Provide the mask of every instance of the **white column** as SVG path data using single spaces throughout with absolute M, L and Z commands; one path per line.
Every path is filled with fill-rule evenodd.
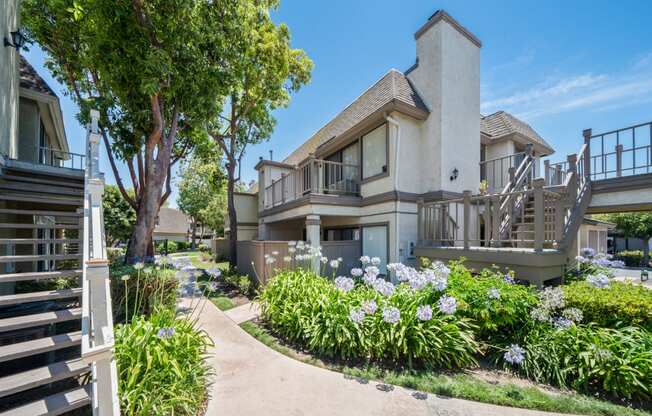
M 320 247 L 321 243 L 320 238 L 321 234 L 320 223 L 320 215 L 306 215 L 306 233 L 307 241 L 311 246 L 316 247 Z M 315 273 L 319 273 L 320 265 L 320 259 L 316 256 L 312 258 L 312 268 Z

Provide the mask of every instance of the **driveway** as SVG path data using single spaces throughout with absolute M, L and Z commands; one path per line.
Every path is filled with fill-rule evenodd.
M 419 416 L 423 415 L 446 416 L 533 416 L 554 415 L 549 413 L 497 406 L 457 399 L 436 397 L 430 394 L 424 397 L 410 390 L 395 386 L 391 391 L 381 391 L 375 382 L 360 382 L 338 373 L 299 362 L 268 348 L 246 333 L 228 316 L 208 301 L 199 317 L 199 324 L 212 338 L 215 344 L 209 361 L 215 370 L 214 382 L 211 387 L 211 395 L 206 415 L 225 416 L 379 416 Z M 244 314 L 242 310 L 230 314 L 240 319 Z

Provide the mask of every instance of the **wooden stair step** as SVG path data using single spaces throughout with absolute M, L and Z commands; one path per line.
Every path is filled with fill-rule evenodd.
M 30 272 L 6 274 L 0 274 L 0 283 L 23 281 L 36 280 L 36 281 L 43 280 L 51 279 L 64 278 L 76 277 L 81 276 L 83 270 L 63 270 L 61 271 L 35 272 Z
M 0 398 L 41 386 L 69 378 L 75 377 L 88 372 L 90 369 L 89 365 L 85 363 L 79 358 L 70 360 L 52 363 L 46 366 L 37 368 L 8 376 L 0 378 Z
M 81 345 L 81 331 L 59 334 L 53 336 L 40 338 L 28 341 L 21 342 L 3 346 L 0 347 L 0 362 L 4 362 L 25 357 L 71 347 Z
M 0 319 L 0 332 L 5 332 L 15 330 L 40 326 L 63 322 L 79 319 L 81 318 L 81 308 L 74 308 L 68 309 L 25 315 L 10 318 Z
M 39 194 L 69 195 L 72 196 L 81 196 L 84 194 L 84 190 L 76 187 L 60 186 L 56 186 L 44 184 L 40 184 L 32 183 L 28 186 L 24 183 L 0 182 L 0 189 L 23 192 L 27 191 Z
M 6 174 L 2 177 L 9 181 L 34 183 L 52 185 L 66 187 L 83 189 L 84 185 L 82 182 L 78 181 L 70 182 L 57 180 L 37 178 L 31 176 L 13 175 Z
M 49 239 L 27 238 L 0 238 L 0 244 L 12 244 L 16 245 L 33 244 L 78 244 L 82 242 L 81 239 Z
M 80 297 L 82 293 L 82 288 L 72 288 L 70 289 L 53 290 L 18 294 L 0 296 L 0 307 L 30 302 L 33 302 L 62 299 Z
M 79 224 L 74 224 L 70 223 L 66 224 L 61 223 L 57 224 L 41 224 L 19 223 L 0 223 L 0 229 L 80 229 L 82 226 Z
M 21 195 L 13 194 L 0 193 L 0 200 L 20 202 L 31 202 L 43 204 L 60 205 L 64 205 L 83 206 L 83 202 L 84 202 L 82 198 L 55 198 L 51 197 L 47 198 L 40 196 Z
M 0 263 L 27 262 L 33 261 L 54 260 L 70 260 L 83 259 L 83 253 L 79 253 L 77 254 L 67 254 L 45 255 L 24 255 L 4 256 L 0 256 Z
M 0 214 L 5 214 L 28 215 L 32 216 L 35 215 L 45 216 L 66 217 L 75 217 L 79 218 L 83 216 L 83 214 L 79 212 L 73 211 L 67 211 L 45 210 L 33 210 L 11 209 L 4 208 L 0 210 Z
M 91 386 L 88 385 L 48 396 L 44 398 L 9 410 L 5 412 L 0 413 L 0 416 L 57 416 L 62 414 L 82 407 L 91 404 Z

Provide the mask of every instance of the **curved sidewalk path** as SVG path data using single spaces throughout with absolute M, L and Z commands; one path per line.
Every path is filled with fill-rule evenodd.
M 444 398 L 429 394 L 424 398 L 414 398 L 414 391 L 399 387 L 387 392 L 379 390 L 375 381 L 364 383 L 348 378 L 342 374 L 299 362 L 283 355 L 267 347 L 242 330 L 230 316 L 241 322 L 255 316 L 256 311 L 249 311 L 248 304 L 223 313 L 209 301 L 199 317 L 199 324 L 211 337 L 215 344 L 209 361 L 215 372 L 206 415 L 245 416 L 395 416 L 550 416 L 554 413 L 497 406 L 458 399 Z

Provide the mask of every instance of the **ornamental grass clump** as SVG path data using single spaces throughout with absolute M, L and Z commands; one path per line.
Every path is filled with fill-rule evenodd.
M 369 259 L 363 270 L 364 275 L 354 271 L 355 279 L 343 277 L 333 281 L 302 269 L 281 272 L 271 280 L 260 295 L 262 317 L 280 335 L 312 352 L 349 359 L 377 360 L 384 361 L 392 360 L 410 364 L 414 361 L 433 366 L 448 368 L 460 368 L 475 364 L 474 356 L 479 347 L 473 335 L 474 328 L 469 319 L 456 315 L 454 298 L 433 287 L 433 282 L 443 274 L 439 272 L 428 272 L 429 283 L 417 290 L 407 282 L 395 285 L 379 276 L 378 267 Z M 443 298 L 443 307 L 438 303 Z

